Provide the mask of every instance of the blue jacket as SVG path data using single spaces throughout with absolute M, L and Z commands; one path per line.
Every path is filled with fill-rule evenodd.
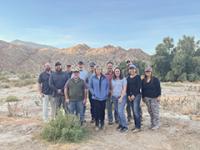
M 90 78 L 89 85 L 89 89 L 92 95 L 92 98 L 96 100 L 102 101 L 107 99 L 108 98 L 109 90 L 109 82 L 105 76 L 103 75 L 101 75 L 100 79 L 96 77 L 98 76 L 94 75 Z

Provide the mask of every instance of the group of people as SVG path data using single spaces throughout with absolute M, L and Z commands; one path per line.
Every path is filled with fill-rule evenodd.
M 40 93 L 43 100 L 43 120 L 48 122 L 48 104 L 50 101 L 51 107 L 51 118 L 54 119 L 59 109 L 63 107 L 65 113 L 70 113 L 79 116 L 81 125 L 83 125 L 85 121 L 85 116 L 87 99 L 89 99 L 90 105 L 91 123 L 95 123 L 95 130 L 97 131 L 105 128 L 105 111 L 107 107 L 108 123 L 110 125 L 117 123 L 118 125 L 117 130 L 124 132 L 128 131 L 128 121 L 129 123 L 133 117 L 134 121 L 134 126 L 131 132 L 137 132 L 141 131 L 141 121 L 142 117 L 141 100 L 146 103 L 151 119 L 151 126 L 150 128 L 154 130 L 159 128 L 159 104 L 161 93 L 160 80 L 153 76 L 151 67 L 149 66 L 145 68 L 143 77 L 139 76 L 138 69 L 129 59 L 127 62 L 127 69 L 123 72 L 119 67 L 113 68 L 114 64 L 110 60 L 107 64 L 107 72 L 103 73 L 103 68 L 93 62 L 89 63 L 90 70 L 86 71 L 83 61 L 79 61 L 77 65 L 73 67 L 69 64 L 64 71 L 60 62 L 55 62 L 55 71 L 52 71 L 49 63 L 44 64 L 44 71 L 39 76 L 38 80 Z M 127 116 L 125 113 L 125 108 L 126 106 Z

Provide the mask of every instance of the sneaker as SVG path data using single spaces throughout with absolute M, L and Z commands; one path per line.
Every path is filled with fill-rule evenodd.
M 123 132 L 128 132 L 128 128 L 126 127 L 122 127 L 120 131 L 120 132 L 125 133 Z
M 95 127 L 95 131 L 99 131 L 99 127 Z
M 113 125 L 113 122 L 109 122 L 108 125 Z
M 115 123 L 118 124 L 120 122 L 117 120 L 115 120 Z
M 120 125 L 115 129 L 117 130 L 121 130 L 122 128 L 122 126 Z
M 90 122 L 90 123 L 94 123 L 95 121 L 93 118 Z
M 131 132 L 136 133 L 141 131 L 141 129 L 137 128 L 135 128 L 131 130 L 133 131 Z
M 150 129 L 155 130 L 159 129 L 159 126 L 155 126 Z
M 105 130 L 105 126 L 103 124 L 100 128 L 101 130 Z

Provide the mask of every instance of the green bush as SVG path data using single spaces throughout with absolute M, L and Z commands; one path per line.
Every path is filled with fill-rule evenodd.
M 180 75 L 177 80 L 179 81 L 183 81 L 181 82 L 186 81 L 187 81 L 187 75 L 188 74 L 184 73 Z
M 55 120 L 51 120 L 50 122 L 46 124 L 41 134 L 42 138 L 43 138 L 48 141 L 55 142 L 77 142 L 83 140 L 85 136 L 86 138 L 87 132 L 87 130 L 83 127 L 80 124 L 80 123 L 79 119 L 75 116 L 70 114 L 64 115 L 62 114 L 64 113 L 59 112 Z
M 6 102 L 14 102 L 19 101 L 19 98 L 16 96 L 9 96 L 6 98 Z
M 25 74 L 20 74 L 19 77 L 21 80 L 27 79 L 31 79 L 32 77 L 32 75 L 28 73 L 23 73 Z

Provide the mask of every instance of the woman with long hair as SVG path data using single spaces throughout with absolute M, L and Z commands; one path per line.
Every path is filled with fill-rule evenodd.
M 125 115 L 124 110 L 126 103 L 126 97 L 127 81 L 125 77 L 124 79 L 121 71 L 118 67 L 114 69 L 114 73 L 113 78 L 111 81 L 111 88 L 112 100 L 114 103 L 114 112 L 118 118 L 119 122 L 119 126 L 116 128 L 122 132 L 124 132 L 128 131 L 128 126 Z
M 160 100 L 161 92 L 160 82 L 158 78 L 154 77 L 152 74 L 152 69 L 151 67 L 147 67 L 145 70 L 145 76 L 142 82 L 142 94 L 143 100 L 146 104 L 151 118 L 151 127 L 149 127 L 153 130 L 158 129 L 160 125 L 159 120 L 159 105 Z

